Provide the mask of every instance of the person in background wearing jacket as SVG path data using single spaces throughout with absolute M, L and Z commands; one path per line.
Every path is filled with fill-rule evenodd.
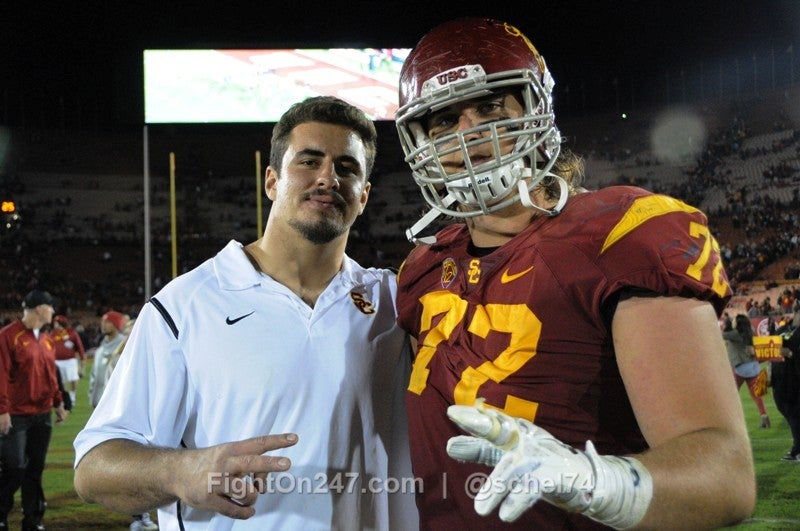
M 793 442 L 792 446 L 788 453 L 781 458 L 782 461 L 796 462 L 800 461 L 800 310 L 794 313 L 793 320 L 777 332 L 783 336 L 783 348 L 784 361 L 771 363 L 771 380 L 773 388 L 773 397 L 777 408 L 787 421 L 791 431 Z
M 92 408 L 97 407 L 113 368 L 110 363 L 113 356 L 124 342 L 126 336 L 121 333 L 128 319 L 125 315 L 112 309 L 101 317 L 101 330 L 104 335 L 94 354 L 94 360 L 90 376 L 89 389 L 89 398 Z
M 52 429 L 51 409 L 55 408 L 57 423 L 63 421 L 67 415 L 58 386 L 55 361 L 55 347 L 52 338 L 40 329 L 53 319 L 55 299 L 46 291 L 32 290 L 23 299 L 23 315 L 0 330 L 0 530 L 8 529 L 8 516 L 13 507 L 15 492 L 21 488 L 23 514 L 22 531 L 44 530 L 42 521 L 46 506 L 42 483 L 42 477 Z

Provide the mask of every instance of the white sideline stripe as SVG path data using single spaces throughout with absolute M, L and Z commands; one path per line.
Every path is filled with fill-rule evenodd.
M 766 518 L 749 518 L 741 523 L 783 523 L 800 524 L 800 519 L 788 519 Z

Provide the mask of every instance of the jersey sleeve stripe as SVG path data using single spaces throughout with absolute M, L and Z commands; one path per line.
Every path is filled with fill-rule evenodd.
M 167 324 L 171 330 L 176 339 L 180 336 L 176 325 L 173 319 L 169 313 L 160 301 L 154 297 L 151 297 L 150 301 L 162 316 Z
M 636 199 L 625 214 L 609 233 L 600 252 L 602 254 L 618 241 L 644 223 L 652 218 L 676 212 L 701 213 L 699 210 L 676 199 L 662 195 L 652 195 Z

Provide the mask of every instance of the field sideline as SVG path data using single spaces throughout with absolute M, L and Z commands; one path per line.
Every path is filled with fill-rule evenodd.
M 768 429 L 758 429 L 760 417 L 743 384 L 740 393 L 744 407 L 754 452 L 758 485 L 758 499 L 755 512 L 747 521 L 730 529 L 753 531 L 800 529 L 800 462 L 792 463 L 779 461 L 791 445 L 791 438 L 787 424 L 775 407 L 771 394 L 765 400 L 773 426 Z M 87 396 L 88 375 L 79 384 L 77 405 L 67 422 L 61 426 L 54 427 L 44 478 L 44 487 L 48 502 L 48 508 L 44 522 L 47 529 L 52 531 L 113 530 L 126 530 L 130 521 L 129 516 L 110 512 L 99 506 L 85 503 L 78 498 L 72 487 L 74 454 L 72 442 L 77 433 L 87 420 L 90 412 Z M 9 518 L 10 529 L 18 529 L 21 517 L 18 492 L 15 510 Z

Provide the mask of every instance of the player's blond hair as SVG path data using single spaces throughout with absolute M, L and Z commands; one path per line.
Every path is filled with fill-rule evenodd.
M 571 196 L 580 189 L 584 179 L 584 161 L 581 156 L 567 149 L 563 149 L 552 167 L 552 172 L 565 180 L 569 187 Z M 544 189 L 547 199 L 558 199 L 560 193 L 560 189 L 557 180 L 551 177 L 546 177 L 542 182 L 542 188 Z

